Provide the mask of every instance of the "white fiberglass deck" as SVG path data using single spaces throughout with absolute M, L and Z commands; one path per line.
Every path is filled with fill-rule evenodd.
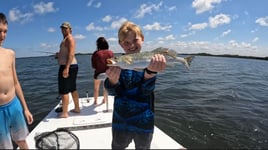
M 112 139 L 111 130 L 112 115 L 113 103 L 113 97 L 109 95 L 108 106 L 108 110 L 106 104 L 102 104 L 94 105 L 93 102 L 93 97 L 83 98 L 79 98 L 81 112 L 78 114 L 69 112 L 69 118 L 58 118 L 57 116 L 58 114 L 53 110 L 33 129 L 27 138 L 27 141 L 30 149 L 35 149 L 35 142 L 34 137 L 36 134 L 48 131 L 52 131 L 58 128 L 68 128 L 79 138 L 80 144 L 80 149 L 111 149 L 111 143 Z M 158 128 L 155 125 L 155 129 L 151 146 L 151 149 L 186 149 Z M 135 149 L 133 141 L 129 146 L 128 149 Z M 73 109 L 73 103 L 69 103 L 69 110 Z M 103 97 L 99 97 L 98 102 L 101 103 Z M 55 108 L 59 106 L 57 105 Z

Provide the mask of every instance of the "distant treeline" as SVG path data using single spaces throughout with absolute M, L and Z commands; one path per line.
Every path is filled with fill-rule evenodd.
M 264 60 L 268 60 L 268 57 L 263 57 L 247 56 L 234 55 L 226 54 L 220 55 L 216 55 L 205 53 L 195 53 L 191 54 L 180 54 L 183 55 L 194 55 L 203 56 L 207 56 L 222 57 L 228 57 L 239 58 L 254 59 Z M 75 55 L 92 55 L 92 53 L 78 53 Z M 117 54 L 119 55 L 124 53 L 114 53 L 117 55 Z
M 198 53 L 194 54 L 190 54 L 192 55 L 207 56 L 222 57 L 228 57 L 239 58 L 254 59 L 264 60 L 268 60 L 268 57 L 262 57 L 248 56 L 233 55 L 228 54 L 218 55 L 214 55 L 206 53 Z

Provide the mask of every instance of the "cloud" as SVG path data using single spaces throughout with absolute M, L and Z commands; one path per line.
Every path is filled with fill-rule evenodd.
M 161 41 L 161 40 L 156 43 L 159 44 L 163 45 L 164 43 L 164 41 Z
M 173 36 L 172 34 L 167 36 L 164 38 L 167 40 L 175 40 L 174 34 Z
M 33 6 L 34 11 L 31 13 L 32 12 L 26 13 L 22 13 L 18 8 L 14 8 L 9 11 L 9 19 L 14 22 L 16 22 L 16 21 L 21 23 L 24 24 L 24 23 L 32 21 L 35 14 L 43 14 L 48 13 L 55 12 L 58 10 L 53 6 L 54 4 L 53 2 L 43 3 L 45 2 L 40 2 L 40 3 Z
M 161 37 L 158 38 L 159 41 L 163 41 L 165 40 L 168 41 L 177 39 L 173 36 L 175 35 L 170 34 L 172 35 L 167 35 L 167 36 L 163 38 Z
M 211 10 L 215 7 L 214 6 L 213 4 L 217 4 L 221 3 L 221 0 L 194 0 L 192 3 L 192 7 L 196 9 L 196 14 L 200 14 L 207 11 Z
M 181 38 L 185 38 L 191 36 L 191 35 L 195 35 L 196 32 L 194 31 L 192 31 L 186 34 L 181 34 L 180 36 Z
M 160 23 L 156 22 L 154 23 L 151 25 L 149 25 L 149 24 L 142 27 L 146 30 L 168 30 L 172 28 L 172 26 L 170 25 L 165 26 L 161 26 Z
M 228 35 L 231 31 L 229 28 L 228 30 L 223 32 L 221 36 L 224 37 Z
M 254 22 L 260 25 L 261 26 L 268 26 L 268 16 L 259 18 Z
M 45 2 L 40 2 L 40 3 L 33 6 L 34 10 L 35 13 L 39 14 L 43 14 L 48 13 L 55 12 L 57 11 L 56 7 L 55 9 L 53 5 L 55 4 L 53 2 L 43 3 Z
M 96 3 L 98 4 L 93 4 L 95 0 L 89 0 L 87 4 L 88 7 L 91 7 L 92 6 L 96 8 L 100 8 L 102 4 L 101 2 Z
M 108 38 L 107 41 L 112 42 L 117 42 L 119 40 L 117 38 L 111 37 L 112 38 Z
M 172 42 L 169 47 L 169 48 L 174 49 L 180 53 L 208 53 L 217 55 L 228 54 L 235 55 L 248 56 L 252 56 L 252 53 L 257 52 L 255 51 L 259 49 L 257 47 L 250 44 L 251 43 L 241 42 L 239 43 L 234 40 L 229 41 L 229 43 L 212 43 L 208 41 L 191 41 L 187 42 L 183 41 L 178 41 L 172 44 Z M 265 55 L 260 55 L 258 56 L 262 57 Z
M 48 32 L 55 32 L 56 31 L 55 28 L 51 27 L 49 29 L 48 27 Z
M 115 21 L 114 20 L 111 24 L 111 28 L 113 29 L 120 28 L 120 27 L 123 23 L 127 21 L 127 19 L 125 18 L 120 18 L 119 20 Z
M 78 40 L 81 40 L 87 38 L 83 35 L 81 34 L 78 34 L 74 35 L 74 38 Z
M 103 3 L 99 2 L 93 6 L 96 8 L 100 8 L 102 4 Z
M 196 24 L 190 25 L 192 26 L 188 29 L 191 30 L 201 30 L 205 29 L 208 25 L 207 23 L 198 23 L 200 24 Z
M 93 5 L 91 4 L 95 1 L 93 0 L 89 0 L 89 3 L 88 1 L 87 6 L 89 6 L 89 7 Z
M 220 14 L 218 15 L 214 16 L 216 17 L 209 17 L 209 24 L 211 28 L 215 28 L 219 25 L 225 24 L 229 24 L 231 21 L 231 19 L 228 15 L 224 14 Z
M 94 23 L 90 23 L 90 24 L 86 26 L 86 30 L 89 31 L 95 30 L 98 31 L 103 31 L 103 28 L 99 26 L 95 26 Z
M 232 41 L 229 41 L 229 44 L 234 48 L 243 48 L 241 49 L 246 48 L 253 48 L 254 50 L 254 46 L 251 45 L 251 43 L 241 42 L 239 43 L 234 40 L 230 40 Z
M 110 22 L 112 19 L 113 18 L 109 15 L 107 15 L 101 20 L 104 22 Z
M 28 22 L 32 20 L 34 15 L 33 13 L 23 13 L 18 9 L 14 8 L 10 10 L 9 13 L 9 19 L 14 22 L 15 22 L 17 21 L 23 23 L 21 24 Z
M 202 23 L 192 24 L 192 25 L 190 24 L 189 30 L 202 30 L 208 27 L 208 26 L 212 28 L 215 28 L 220 25 L 225 24 L 229 24 L 231 22 L 231 18 L 228 15 L 224 14 L 219 14 L 214 17 L 209 17 L 209 21 L 207 24 L 206 22 Z
M 260 39 L 257 37 L 256 37 L 252 40 L 252 42 L 256 42 Z
M 173 7 L 169 7 L 168 10 L 168 11 L 172 11 L 176 10 L 176 6 L 171 6 Z
M 228 15 L 224 14 L 219 14 L 214 17 L 209 17 L 209 19 L 208 23 L 204 22 L 205 23 L 190 24 L 192 23 L 187 24 L 190 26 L 188 30 L 189 31 L 191 32 L 185 34 L 181 34 L 180 37 L 183 38 L 188 37 L 195 34 L 197 32 L 193 32 L 197 30 L 202 30 L 208 28 L 206 27 L 215 28 L 219 26 L 219 25 L 228 24 L 231 22 L 231 18 Z M 221 36 L 223 37 L 224 36 L 228 35 L 231 31 L 232 30 L 228 30 L 224 32 L 223 32 Z
M 148 4 L 142 4 L 138 10 L 136 12 L 135 18 L 142 18 L 147 14 L 152 14 L 153 10 L 154 11 L 160 10 L 158 9 L 162 6 L 163 2 L 160 2 L 160 3 L 156 5 L 157 4 L 146 5 Z
M 56 45 L 45 43 L 41 43 L 40 46 L 41 48 L 46 50 L 50 50 L 54 48 L 55 48 Z M 48 53 L 48 54 L 53 52 L 45 52 L 43 53 Z M 44 51 L 39 51 L 42 52 Z

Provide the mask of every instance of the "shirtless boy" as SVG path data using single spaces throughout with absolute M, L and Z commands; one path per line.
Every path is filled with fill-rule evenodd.
M 0 72 L 0 129 L 0 149 L 12 149 L 13 147 L 12 140 L 17 144 L 20 149 L 28 149 L 28 146 L 25 140 L 29 132 L 24 116 L 26 117 L 28 124 L 32 124 L 33 120 L 32 115 L 27 106 L 22 89 L 18 80 L 15 65 L 15 52 L 10 49 L 3 48 L 2 45 L 6 37 L 8 29 L 8 23 L 6 18 L 4 14 L 0 12 Z

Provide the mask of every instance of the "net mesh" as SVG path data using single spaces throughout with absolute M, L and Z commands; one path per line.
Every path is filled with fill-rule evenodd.
M 35 136 L 36 146 L 36 148 L 41 149 L 79 149 L 80 147 L 80 145 L 78 137 L 67 129 L 59 129 L 49 132 L 45 132 Z

